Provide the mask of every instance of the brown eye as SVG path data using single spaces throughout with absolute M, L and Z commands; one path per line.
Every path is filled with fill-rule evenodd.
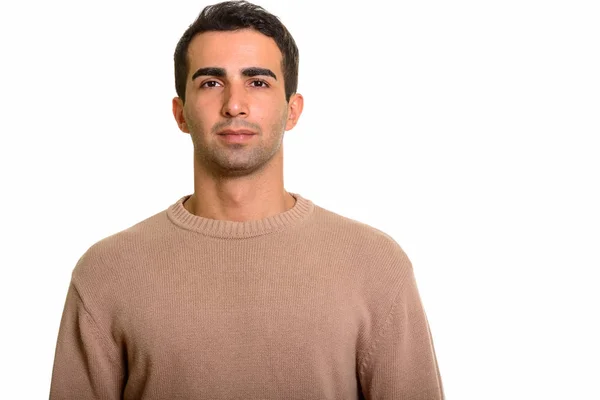
M 254 80 L 256 81 L 252 81 L 254 87 L 265 88 L 269 86 L 267 82 L 260 80 Z
M 208 87 L 209 88 L 215 87 L 220 84 L 219 83 L 215 81 L 205 81 L 201 86 L 201 87 L 206 88 Z

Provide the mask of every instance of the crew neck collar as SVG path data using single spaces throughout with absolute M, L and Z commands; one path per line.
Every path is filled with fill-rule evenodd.
M 167 210 L 167 215 L 174 224 L 182 228 L 209 236 L 220 238 L 241 239 L 259 236 L 279 231 L 301 222 L 309 216 L 314 209 L 314 203 L 307 199 L 296 193 L 289 192 L 296 200 L 294 206 L 288 210 L 259 220 L 242 221 L 216 220 L 195 215 L 189 212 L 182 204 L 192 195 L 189 194 L 182 197 L 173 204 Z

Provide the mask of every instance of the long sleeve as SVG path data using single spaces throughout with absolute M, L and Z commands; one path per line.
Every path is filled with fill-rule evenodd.
M 86 309 L 82 300 L 72 282 L 69 287 L 59 330 L 52 375 L 50 394 L 50 400 L 69 399 L 121 399 L 124 381 L 124 368 L 120 360 L 116 346 L 98 328 L 91 315 Z
M 360 366 L 360 381 L 364 398 L 368 400 L 390 400 L 394 399 L 409 400 L 444 400 L 442 384 L 431 333 L 427 319 L 419 294 L 412 267 L 389 313 L 378 333 L 373 339 L 371 345 Z

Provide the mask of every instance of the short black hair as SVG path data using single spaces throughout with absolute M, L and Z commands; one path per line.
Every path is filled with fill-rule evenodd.
M 290 96 L 297 91 L 299 59 L 299 54 L 297 46 L 291 34 L 278 18 L 261 7 L 243 0 L 239 1 L 227 1 L 205 7 L 194 22 L 187 29 L 177 44 L 174 55 L 175 88 L 178 96 L 185 102 L 186 79 L 189 72 L 188 50 L 191 40 L 198 34 L 209 31 L 233 31 L 243 29 L 253 29 L 269 37 L 273 38 L 282 54 L 282 69 L 284 76 L 284 82 L 286 99 L 289 103 Z

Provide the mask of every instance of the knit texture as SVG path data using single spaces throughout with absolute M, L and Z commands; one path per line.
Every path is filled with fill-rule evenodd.
M 402 248 L 388 235 L 368 225 L 329 211 L 293 192 L 296 202 L 292 209 L 260 220 L 240 222 L 208 219 L 191 214 L 182 205 L 189 195 L 181 198 L 165 210 L 94 244 L 82 255 L 73 271 L 59 330 L 51 382 L 50 399 L 121 399 L 129 400 L 172 399 L 371 399 L 436 400 L 444 398 L 432 337 L 418 291 L 411 263 Z

